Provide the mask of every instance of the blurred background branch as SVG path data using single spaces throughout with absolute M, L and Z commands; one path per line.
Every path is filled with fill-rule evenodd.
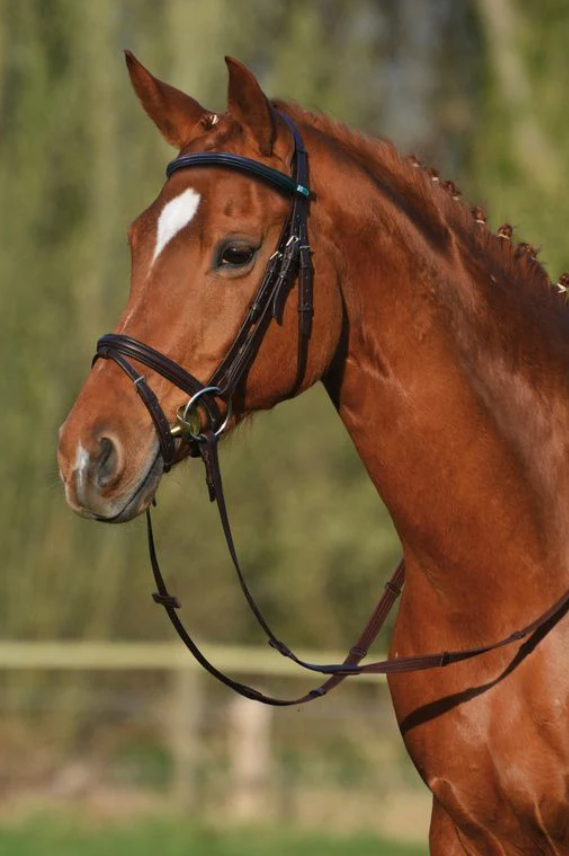
M 556 149 L 550 142 L 540 124 L 539 110 L 535 109 L 530 73 L 526 59 L 523 55 L 519 27 L 530 22 L 520 20 L 519 12 L 510 0 L 501 0 L 497 3 L 492 0 L 477 0 L 486 37 L 488 56 L 497 91 L 506 111 L 509 125 L 509 136 L 523 171 L 534 184 L 546 191 L 551 191 L 562 175 L 562 165 Z

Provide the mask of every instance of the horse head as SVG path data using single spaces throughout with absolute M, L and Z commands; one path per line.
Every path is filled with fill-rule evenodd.
M 132 85 L 146 112 L 164 136 L 180 153 L 173 166 L 184 165 L 184 158 L 192 160 L 192 169 L 172 169 L 157 198 L 139 215 L 129 229 L 132 266 L 130 295 L 114 333 L 145 344 L 186 370 L 203 387 L 221 365 L 249 313 L 291 211 L 291 195 L 272 182 L 231 169 L 196 163 L 191 155 L 222 153 L 255 162 L 273 175 L 290 176 L 295 152 L 294 137 L 285 117 L 272 107 L 252 73 L 235 59 L 226 59 L 229 75 L 227 112 L 220 116 L 204 108 L 191 97 L 154 77 L 128 51 L 126 57 Z M 83 516 L 116 522 L 128 520 L 145 510 L 153 498 L 164 469 L 164 454 L 149 413 L 114 360 L 98 359 L 61 431 L 59 450 L 60 470 L 70 507 Z M 276 314 L 278 323 L 268 323 L 252 359 L 228 398 L 217 398 L 213 406 L 230 429 L 247 414 L 267 408 L 313 384 L 329 367 L 340 339 L 343 307 L 334 279 L 334 248 L 325 217 L 315 219 L 311 242 L 314 259 L 316 314 L 309 349 L 301 356 L 297 301 L 287 292 L 299 289 L 293 276 Z M 189 396 L 148 364 L 143 373 L 167 422 L 172 425 Z M 174 464 L 186 457 L 192 444 L 176 442 Z M 207 418 L 203 408 L 199 408 L 200 420 Z

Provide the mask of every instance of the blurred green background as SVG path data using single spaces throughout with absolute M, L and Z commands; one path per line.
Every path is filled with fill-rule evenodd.
M 0 0 L 0 283 L 2 291 L 1 356 L 0 633 L 3 640 L 170 640 L 170 627 L 153 603 L 141 520 L 123 527 L 99 527 L 75 517 L 65 505 L 55 462 L 56 433 L 86 376 L 97 336 L 112 329 L 128 292 L 127 224 L 157 195 L 170 152 L 135 101 L 125 72 L 121 50 L 130 47 L 156 75 L 188 91 L 209 109 L 225 109 L 225 53 L 250 65 L 269 95 L 291 98 L 373 134 L 387 136 L 456 182 L 472 205 L 487 205 L 491 229 L 508 220 L 516 226 L 516 238 L 539 246 L 552 279 L 569 266 L 567 172 L 569 157 L 567 112 L 569 7 L 561 0 L 347 0 Z M 239 548 L 253 591 L 280 634 L 294 645 L 340 649 L 352 643 L 399 552 L 391 524 L 323 391 L 317 389 L 240 429 L 222 450 L 228 497 Z M 170 681 L 164 672 L 0 670 L 0 789 L 10 806 L 30 797 L 68 804 L 102 790 L 168 796 L 173 760 L 159 708 Z M 399 794 L 403 822 L 387 832 L 424 835 L 427 801 L 398 741 L 384 685 L 340 689 L 341 700 L 318 705 L 309 713 L 278 713 L 272 725 L 273 779 L 279 782 L 277 819 L 306 821 L 298 807 L 299 792 L 324 805 L 313 812 L 317 825 L 333 814 L 332 828 L 374 828 L 378 805 L 393 806 L 392 793 Z M 227 643 L 263 643 L 235 584 L 213 510 L 206 501 L 200 466 L 191 461 L 164 480 L 156 519 L 159 539 L 172 588 L 188 606 L 186 618 L 201 639 Z M 194 778 L 201 796 L 185 799 L 195 814 L 224 796 L 227 776 L 227 696 L 205 682 L 200 690 L 201 713 L 196 725 L 204 751 Z M 51 852 L 23 829 L 0 833 L 0 853 Z M 333 806 L 360 804 L 363 792 L 371 810 L 344 825 Z M 208 852 L 203 833 L 187 833 L 194 852 Z M 48 824 L 60 853 L 66 833 Z M 423 799 L 412 824 L 404 808 Z M 355 842 L 337 852 L 372 853 Z M 289 692 L 290 682 L 274 680 L 270 689 Z

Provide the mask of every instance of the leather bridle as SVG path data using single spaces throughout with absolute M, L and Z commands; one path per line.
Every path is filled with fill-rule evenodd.
M 259 287 L 237 334 L 224 358 L 207 382 L 203 383 L 177 363 L 144 343 L 123 334 L 108 334 L 99 339 L 93 363 L 100 358 L 112 360 L 127 374 L 149 412 L 157 433 L 165 473 L 176 463 L 179 442 L 189 445 L 189 455 L 201 457 L 204 463 L 210 500 L 217 503 L 226 542 L 243 594 L 272 647 L 305 669 L 328 676 L 320 686 L 297 698 L 281 699 L 269 696 L 224 674 L 209 662 L 188 633 L 178 615 L 181 602 L 167 590 L 157 559 L 149 509 L 146 514 L 150 559 L 157 590 L 152 596 L 166 611 L 179 636 L 198 662 L 215 678 L 245 697 L 270 705 L 283 706 L 302 704 L 324 695 L 348 677 L 364 673 L 389 674 L 417 671 L 439 667 L 469 659 L 527 637 L 541 629 L 548 631 L 569 609 L 569 592 L 565 593 L 552 607 L 524 628 L 495 643 L 465 650 L 398 658 L 360 665 L 378 634 L 403 586 L 406 569 L 403 560 L 398 564 L 366 626 L 341 664 L 312 664 L 299 657 L 273 633 L 256 604 L 244 578 L 236 552 L 226 507 L 217 450 L 218 440 L 230 420 L 232 399 L 255 359 L 271 320 L 281 323 L 287 297 L 297 276 L 299 280 L 298 299 L 299 329 L 296 379 L 289 395 L 297 393 L 305 374 L 313 313 L 313 274 L 307 224 L 311 195 L 308 185 L 308 161 L 302 138 L 290 117 L 279 111 L 293 137 L 292 177 L 251 159 L 228 153 L 204 152 L 179 156 L 167 166 L 167 177 L 181 169 L 208 167 L 236 170 L 249 175 L 292 197 L 292 205 Z M 179 409 L 176 424 L 172 426 L 145 377 L 131 364 L 132 360 L 153 370 L 190 396 L 188 403 Z M 225 416 L 220 411 L 216 399 L 225 402 Z M 202 409 L 206 424 L 203 429 L 198 407 Z
M 288 116 L 281 114 L 291 131 L 294 143 L 293 161 L 294 177 L 289 176 L 254 160 L 228 153 L 203 152 L 179 156 L 169 164 L 166 171 L 168 177 L 178 170 L 205 166 L 236 170 L 252 176 L 293 197 L 293 204 L 284 224 L 275 250 L 270 258 L 261 283 L 238 332 L 223 360 L 205 384 L 169 358 L 142 342 L 121 334 L 107 334 L 98 341 L 95 359 L 101 358 L 113 359 L 135 384 L 137 391 L 150 413 L 158 435 L 165 471 L 170 469 L 176 458 L 176 437 L 181 437 L 192 445 L 194 454 L 201 435 L 197 404 L 205 411 L 210 429 L 219 436 L 224 427 L 215 398 L 223 400 L 229 409 L 236 389 L 248 371 L 257 354 L 272 317 L 281 324 L 288 293 L 298 273 L 299 277 L 299 339 L 297 376 L 290 395 L 296 392 L 305 373 L 308 344 L 312 327 L 313 303 L 311 250 L 308 242 L 307 223 L 309 198 L 307 154 L 298 130 Z M 189 395 L 191 400 L 179 411 L 174 432 L 156 397 L 141 374 L 129 363 L 130 358 L 157 372 Z

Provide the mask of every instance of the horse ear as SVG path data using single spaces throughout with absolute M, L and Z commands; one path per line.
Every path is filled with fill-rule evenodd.
M 240 62 L 226 55 L 225 60 L 229 72 L 228 95 L 228 109 L 231 116 L 239 122 L 242 126 L 252 137 L 262 155 L 269 156 L 272 152 L 275 134 L 275 127 L 273 115 L 268 101 L 254 75 Z
M 168 143 L 180 149 L 192 138 L 196 124 L 209 112 L 192 98 L 176 88 L 155 78 L 136 58 L 130 50 L 125 50 L 125 58 L 132 85 L 145 111 L 156 125 Z

